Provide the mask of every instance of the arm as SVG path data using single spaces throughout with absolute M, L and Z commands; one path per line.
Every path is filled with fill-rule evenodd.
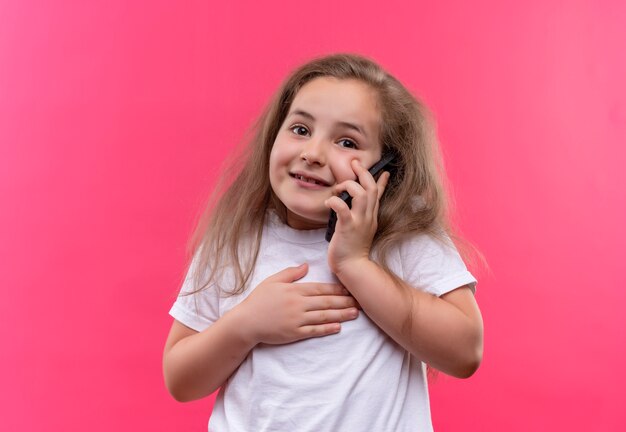
M 404 283 L 397 284 L 378 264 L 368 259 L 346 265 L 344 270 L 337 276 L 357 300 L 366 314 L 384 331 L 399 344 L 423 361 L 447 374 L 460 378 L 467 378 L 476 371 L 481 362 L 483 349 L 483 325 L 481 315 L 470 287 L 461 287 L 440 297 L 413 288 Z
M 163 358 L 163 366 L 165 382 L 169 392 L 177 400 L 183 402 L 201 398 L 210 394 L 217 390 L 243 361 L 255 344 L 251 337 L 240 324 L 242 320 L 235 308 L 220 318 L 212 325 L 202 332 L 197 332 L 174 320 L 165 347 Z
M 307 338 L 323 336 L 340 332 L 340 322 L 357 318 L 356 300 L 338 284 L 320 283 L 292 283 L 307 274 L 308 265 L 285 269 L 267 278 L 242 302 L 226 313 L 202 332 L 197 332 L 175 320 L 166 343 L 163 358 L 163 368 L 166 387 L 177 401 L 188 401 L 201 398 L 212 393 L 221 386 L 245 359 L 248 354 L 258 343 L 283 344 Z
M 352 161 L 352 167 L 360 182 L 347 181 L 338 186 L 337 193 L 346 190 L 353 197 L 351 209 L 338 196 L 328 199 L 326 205 L 337 213 L 338 219 L 334 236 L 329 245 L 328 259 L 330 268 L 356 299 L 370 318 L 395 341 L 423 361 L 444 372 L 457 377 L 470 377 L 482 361 L 483 341 L 483 326 L 481 316 L 470 288 L 461 287 L 440 297 L 416 289 L 401 281 L 397 282 L 377 264 L 369 259 L 371 243 L 376 232 L 379 201 L 389 178 L 389 173 L 384 173 L 377 182 L 358 161 Z

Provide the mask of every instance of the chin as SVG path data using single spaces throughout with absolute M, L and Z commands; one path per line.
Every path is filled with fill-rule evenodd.
M 292 209 L 287 209 L 287 219 L 290 226 L 297 229 L 316 229 L 325 227 L 328 223 L 330 211 L 328 210 L 322 213 L 318 212 L 293 211 Z

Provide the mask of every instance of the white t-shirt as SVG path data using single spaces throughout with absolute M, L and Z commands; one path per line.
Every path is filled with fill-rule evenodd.
M 390 338 L 361 311 L 357 319 L 342 323 L 341 333 L 282 345 L 258 344 L 220 389 L 209 423 L 209 432 L 243 431 L 248 432 L 274 431 L 291 432 L 428 431 L 432 430 L 425 365 Z M 300 231 L 283 224 L 275 213 L 269 211 L 255 270 L 244 294 L 229 297 L 221 295 L 215 286 L 194 295 L 178 297 L 170 312 L 175 319 L 200 333 L 248 296 L 253 289 L 267 277 L 288 267 L 309 263 L 309 272 L 300 282 L 338 282 L 327 265 L 327 243 L 324 238 L 325 229 Z M 389 265 L 404 281 L 416 288 L 439 296 L 464 285 L 475 286 L 475 280 L 454 248 L 445 246 L 426 235 L 419 235 L 405 241 L 390 256 Z M 181 291 L 190 292 L 193 263 Z

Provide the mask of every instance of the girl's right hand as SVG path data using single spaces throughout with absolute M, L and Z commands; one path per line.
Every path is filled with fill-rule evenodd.
M 324 336 L 340 332 L 340 322 L 355 319 L 358 315 L 358 303 L 340 284 L 311 282 L 303 283 L 293 283 L 305 276 L 308 271 L 308 265 L 304 264 L 298 267 L 289 267 L 269 277 L 259 284 L 245 300 L 237 307 L 249 331 L 254 343 L 284 344 L 307 338 Z

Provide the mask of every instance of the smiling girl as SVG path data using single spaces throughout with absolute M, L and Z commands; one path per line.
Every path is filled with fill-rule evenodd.
M 332 55 L 309 62 L 292 73 L 264 113 L 242 169 L 198 227 L 193 245 L 193 258 L 179 296 L 170 312 L 174 319 L 163 356 L 165 382 L 171 394 L 181 402 L 205 397 L 220 388 L 209 424 L 209 431 L 432 431 L 426 376 L 426 364 L 454 377 L 470 377 L 481 363 L 483 344 L 482 318 L 474 298 L 475 282 L 450 240 L 437 146 L 425 109 L 398 81 L 369 59 L 353 55 Z M 390 151 L 395 156 L 394 169 L 375 179 L 367 170 Z M 331 208 L 337 215 L 336 230 L 329 244 L 324 238 Z M 344 191 L 352 197 L 351 207 L 337 196 Z

